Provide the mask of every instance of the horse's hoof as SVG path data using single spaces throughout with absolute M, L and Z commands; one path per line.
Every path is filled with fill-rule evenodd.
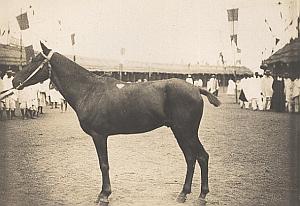
M 179 203 L 184 203 L 186 200 L 186 194 L 182 193 L 181 192 L 178 196 L 176 201 Z
M 199 199 L 201 199 L 205 200 L 207 193 L 202 193 L 199 195 Z
M 109 204 L 109 202 L 105 202 L 101 201 L 98 203 L 98 206 L 108 206 Z
M 199 205 L 201 206 L 205 206 L 207 202 L 204 197 L 203 199 L 201 196 L 199 196 L 198 201 L 199 201 Z

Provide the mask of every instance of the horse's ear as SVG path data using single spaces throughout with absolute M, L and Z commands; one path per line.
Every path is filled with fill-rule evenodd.
M 40 40 L 40 43 L 43 53 L 47 56 L 51 50 L 52 49 L 48 49 Z

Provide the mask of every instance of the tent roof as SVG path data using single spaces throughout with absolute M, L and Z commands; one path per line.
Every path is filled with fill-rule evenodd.
M 280 49 L 263 62 L 267 64 L 272 64 L 280 62 L 287 63 L 289 64 L 295 62 L 300 62 L 300 38 L 295 38 L 297 39 L 292 40 L 282 48 Z

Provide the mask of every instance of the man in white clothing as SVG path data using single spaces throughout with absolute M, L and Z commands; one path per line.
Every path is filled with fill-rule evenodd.
M 189 84 L 194 84 L 194 82 L 190 74 L 189 74 L 187 78 L 186 77 L 186 82 L 191 83 Z
M 6 111 L 7 119 L 13 119 L 13 118 L 15 115 L 16 104 L 17 96 L 14 94 L 9 96 L 4 99 L 5 101 L 5 107 Z M 12 81 L 13 77 L 13 73 L 12 70 L 8 70 L 3 78 L 4 87 L 3 89 L 4 91 L 13 88 Z
M 208 91 L 215 95 L 216 96 L 218 96 L 219 84 L 218 80 L 214 74 L 213 74 L 211 78 L 208 83 Z
M 292 112 L 293 110 L 293 101 L 292 97 L 293 91 L 294 83 L 289 76 L 288 72 L 287 74 L 286 72 L 284 75 L 284 90 L 286 101 L 285 105 L 287 113 L 288 112 Z
M 250 83 L 251 81 L 250 87 L 251 85 L 251 94 L 252 98 L 251 102 L 252 108 L 254 110 L 260 109 L 258 110 L 263 110 L 263 105 L 261 93 L 262 93 L 261 80 L 259 76 L 258 72 L 255 72 L 255 74 L 253 78 L 251 78 Z
M 300 112 L 300 77 L 298 76 L 299 77 L 294 80 L 292 99 L 293 98 L 295 106 L 294 109 L 295 107 L 295 112 L 298 112 L 296 113 Z
M 194 85 L 198 87 L 203 87 L 203 82 L 201 78 L 199 78 L 199 79 L 194 81 Z
M 261 81 L 262 81 L 262 86 L 263 102 L 263 106 L 264 110 L 270 110 L 271 104 L 271 100 L 273 93 L 272 85 L 273 83 L 273 76 L 272 78 L 270 70 L 266 70 L 264 75 Z
M 2 120 L 3 116 L 3 112 L 5 108 L 4 107 L 4 100 L 0 100 L 0 120 Z M 4 83 L 2 78 L 2 74 L 0 70 L 0 94 L 4 89 Z

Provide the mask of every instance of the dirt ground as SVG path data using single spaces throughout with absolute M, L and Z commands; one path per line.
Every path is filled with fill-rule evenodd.
M 269 112 L 258 112 L 247 110 L 242 110 L 234 103 L 234 98 L 221 94 L 220 98 L 223 103 L 220 108 L 215 108 L 205 100 L 205 109 L 199 132 L 200 139 L 210 155 L 209 170 L 209 176 L 210 192 L 207 196 L 207 206 L 222 205 L 242 205 L 246 206 L 259 205 L 300 205 L 300 130 L 300 115 Z M 80 129 L 75 113 L 70 110 L 65 113 L 47 108 L 43 116 L 35 120 L 24 120 L 18 119 L 0 122 L 0 206 L 27 205 L 97 205 L 94 203 L 101 187 L 101 179 L 96 152 L 91 138 Z M 192 192 L 185 203 L 179 204 L 175 200 L 182 187 L 186 170 L 184 158 L 169 128 L 163 127 L 148 133 L 133 135 L 119 135 L 110 137 L 109 145 L 110 174 L 113 193 L 110 197 L 110 206 L 126 206 L 154 205 L 171 206 L 177 205 L 188 206 L 200 205 L 197 199 L 200 192 L 200 171 L 197 165 L 192 186 Z

